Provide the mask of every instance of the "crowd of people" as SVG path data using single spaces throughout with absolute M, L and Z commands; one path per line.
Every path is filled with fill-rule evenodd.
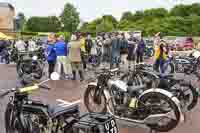
M 143 62 L 143 59 L 145 47 L 145 42 L 142 36 L 137 36 L 137 37 L 130 33 L 128 34 L 115 32 L 111 33 L 104 33 L 98 34 L 96 38 L 92 38 L 90 34 L 77 33 L 73 33 L 69 41 L 66 41 L 63 35 L 58 36 L 53 33 L 51 33 L 48 37 L 47 43 L 44 45 L 45 51 L 46 59 L 48 63 L 48 73 L 49 77 L 55 71 L 59 73 L 65 79 L 72 78 L 73 80 L 77 80 L 77 71 L 81 81 L 84 80 L 84 75 L 83 73 L 87 71 L 88 67 L 88 55 L 93 55 L 91 56 L 97 57 L 101 64 L 106 64 L 106 63 L 110 64 L 110 68 L 118 67 L 121 62 L 121 54 L 124 49 L 127 54 L 127 59 L 130 67 L 132 62 L 138 63 Z M 164 64 L 167 59 L 167 57 L 170 53 L 169 46 L 161 38 L 160 33 L 157 33 L 154 38 L 155 64 L 156 70 L 160 69 L 163 74 L 164 72 Z M 14 46 L 21 51 L 34 51 L 38 46 L 37 42 L 33 40 L 26 41 L 20 40 L 16 41 Z M 1 56 L 7 51 L 2 48 L 1 47 L 0 52 Z
M 48 44 L 46 52 L 47 59 L 49 66 L 49 75 L 51 75 L 51 73 L 55 71 L 65 75 L 64 77 L 68 78 L 71 74 L 73 80 L 76 80 L 76 72 L 78 71 L 80 77 L 80 81 L 84 79 L 83 72 L 87 71 L 88 59 L 87 61 L 88 55 L 92 55 L 98 57 L 100 61 L 102 64 L 109 63 L 111 68 L 115 67 L 119 67 L 119 65 L 121 61 L 121 53 L 122 49 L 127 49 L 128 47 L 128 53 L 127 60 L 131 61 L 135 61 L 135 59 L 137 63 L 143 62 L 143 56 L 145 45 L 145 43 L 142 37 L 138 38 L 134 37 L 130 33 L 130 36 L 126 37 L 125 34 L 121 33 L 105 33 L 103 34 L 99 34 L 96 39 L 92 39 L 91 35 L 89 34 L 73 34 L 71 37 L 70 42 L 66 43 L 63 36 L 57 36 L 54 34 L 49 35 L 48 41 L 47 45 Z

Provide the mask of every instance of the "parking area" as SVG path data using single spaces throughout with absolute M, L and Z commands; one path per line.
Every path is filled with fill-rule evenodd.
M 84 91 L 86 87 L 86 82 L 72 81 L 63 80 L 61 81 L 52 81 L 48 83 L 51 87 L 52 88 L 50 91 L 44 90 L 40 90 L 33 93 L 32 96 L 33 99 L 40 100 L 45 103 L 54 104 L 59 100 L 63 100 L 67 102 L 72 102 L 80 100 L 80 108 L 81 112 L 86 112 L 86 110 L 83 104 L 82 99 Z M 198 133 L 200 130 L 200 125 L 199 127 L 200 119 L 200 107 L 198 106 L 191 112 L 187 113 L 186 118 L 186 122 L 179 125 L 179 127 L 171 132 L 169 133 Z M 6 89 L 11 88 L 16 86 L 16 76 L 15 65 L 0 65 L 0 85 L 1 89 Z M 145 128 L 144 126 L 131 123 L 128 123 L 123 121 L 119 121 L 118 124 L 120 131 L 120 133 L 145 133 L 149 132 L 149 129 Z M 3 115 L 8 98 L 4 98 L 6 99 L 0 99 L 0 106 L 1 104 L 0 113 L 0 131 L 1 133 L 5 133 L 4 128 L 4 115 Z

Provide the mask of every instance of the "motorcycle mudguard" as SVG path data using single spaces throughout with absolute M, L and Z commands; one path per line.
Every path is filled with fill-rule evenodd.
M 139 99 L 144 95 L 148 94 L 149 93 L 159 93 L 164 95 L 170 98 L 177 106 L 180 113 L 180 121 L 181 123 L 184 122 L 184 115 L 181 109 L 181 105 L 179 100 L 170 92 L 163 89 L 155 88 L 151 88 L 153 89 L 149 89 L 145 91 L 140 95 Z
M 97 82 L 91 82 L 87 85 L 90 86 L 97 86 Z

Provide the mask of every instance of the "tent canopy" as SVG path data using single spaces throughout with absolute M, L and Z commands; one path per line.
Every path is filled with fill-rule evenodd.
M 7 40 L 13 40 L 14 38 L 10 36 L 5 35 L 4 33 L 0 32 L 0 39 Z

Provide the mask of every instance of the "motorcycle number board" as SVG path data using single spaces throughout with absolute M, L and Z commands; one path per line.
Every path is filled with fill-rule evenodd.
M 116 122 L 114 119 L 111 119 L 111 120 L 105 123 L 104 125 L 105 129 L 105 133 L 118 133 L 118 130 Z

